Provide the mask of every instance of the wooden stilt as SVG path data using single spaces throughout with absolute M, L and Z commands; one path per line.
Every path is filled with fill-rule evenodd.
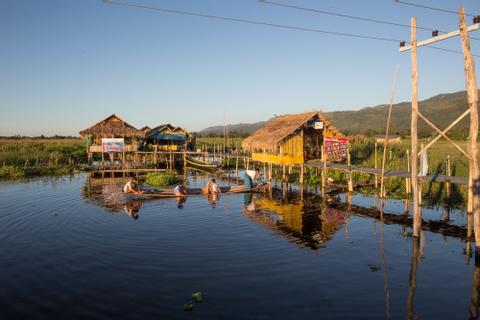
M 451 177 L 451 164 L 450 155 L 447 155 L 446 164 L 446 175 L 449 177 Z M 450 199 L 451 191 L 451 184 L 448 180 L 448 182 L 446 182 L 446 195 L 448 199 Z
M 406 193 L 409 194 L 411 193 L 411 178 L 406 177 Z M 410 172 L 410 161 L 411 161 L 410 157 L 409 153 L 410 154 L 409 150 L 407 148 L 406 153 L 407 171 L 408 172 Z
M 327 161 L 326 156 L 325 147 L 326 146 L 322 145 L 321 149 L 322 165 L 323 163 L 322 174 L 322 194 L 323 196 L 325 192 L 326 174 L 327 176 L 326 165 Z
M 237 179 L 238 177 L 238 170 L 239 160 L 238 153 L 236 157 L 235 168 L 235 172 Z
M 374 147 L 374 167 L 375 171 L 374 180 L 375 188 L 378 188 L 378 183 L 377 166 L 377 143 L 375 140 Z
M 347 149 L 347 156 L 348 174 L 348 190 L 349 192 L 353 192 L 353 184 L 351 166 L 351 161 L 350 148 L 350 144 L 348 144 Z
M 299 181 L 300 185 L 302 185 L 303 187 L 304 177 L 304 166 L 302 163 L 300 166 L 300 172 Z

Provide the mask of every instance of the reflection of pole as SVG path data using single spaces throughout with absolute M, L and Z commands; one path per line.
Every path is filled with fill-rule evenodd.
M 385 257 L 384 238 L 384 227 L 383 218 L 381 221 L 381 251 L 382 267 L 384 271 L 384 291 L 385 307 L 386 319 L 391 319 L 390 312 L 389 289 L 388 286 L 388 277 L 387 266 Z
M 480 264 L 477 258 L 475 261 L 475 265 L 473 270 L 473 274 L 471 290 L 471 300 L 469 314 L 470 312 L 470 319 L 477 319 L 479 316 L 479 300 L 480 294 L 479 296 L 480 284 Z
M 405 199 L 404 208 L 404 214 L 408 215 L 410 207 L 410 199 L 406 198 L 408 199 Z
M 416 279 L 417 270 L 419 265 L 421 256 L 420 253 L 420 237 L 414 237 L 412 241 L 412 255 L 411 268 L 409 282 L 409 287 L 406 306 L 407 310 L 407 319 L 416 319 L 417 317 L 414 310 L 414 300 L 417 282 Z

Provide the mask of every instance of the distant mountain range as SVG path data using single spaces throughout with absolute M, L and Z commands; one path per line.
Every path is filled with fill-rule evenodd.
M 383 133 L 385 129 L 388 112 L 388 105 L 385 104 L 372 107 L 366 107 L 356 111 L 344 111 L 326 112 L 325 114 L 333 123 L 337 128 L 347 134 L 374 134 Z M 433 122 L 436 126 L 442 129 L 446 127 L 467 109 L 467 98 L 466 91 L 454 92 L 456 93 L 440 94 L 419 102 L 419 108 L 420 112 Z M 411 102 L 401 102 L 393 106 L 392 112 L 391 133 L 395 133 L 403 135 L 408 135 L 410 131 L 411 113 Z M 248 124 L 246 123 L 228 125 L 229 132 L 232 136 L 235 135 L 245 136 L 264 126 L 268 120 Z M 469 116 L 467 116 L 451 130 L 452 134 L 460 136 L 468 135 Z M 204 135 L 223 135 L 224 126 L 213 126 L 200 131 L 199 134 Z M 423 120 L 419 119 L 418 124 L 419 135 L 425 136 L 429 135 L 434 131 Z

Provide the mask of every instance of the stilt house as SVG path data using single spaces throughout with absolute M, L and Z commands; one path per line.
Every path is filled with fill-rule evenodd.
M 338 160 L 346 156 L 347 139 L 324 115 L 317 111 L 295 114 L 291 114 L 279 116 L 271 120 L 262 128 L 258 130 L 242 142 L 242 148 L 251 151 L 253 160 L 262 162 L 285 165 L 296 164 L 301 164 L 310 160 L 321 159 L 322 151 L 322 146 L 325 146 L 325 153 L 328 160 Z
M 126 122 L 115 114 L 110 115 L 110 116 L 88 128 L 79 132 L 80 136 L 87 139 L 87 151 L 90 158 L 93 153 L 110 153 L 110 149 L 105 149 L 105 139 L 117 139 L 122 140 L 117 151 L 112 152 L 134 152 L 138 151 L 139 141 L 144 138 L 144 133 Z
M 158 146 L 159 150 L 170 151 L 177 151 L 184 150 L 191 137 L 191 133 L 184 129 L 180 127 L 175 127 L 170 124 L 164 124 L 154 128 L 146 133 L 145 139 L 147 145 L 151 145 Z

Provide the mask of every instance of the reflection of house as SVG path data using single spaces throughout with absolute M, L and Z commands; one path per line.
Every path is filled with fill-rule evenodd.
M 285 237 L 290 241 L 313 249 L 317 249 L 323 246 L 341 227 L 346 221 L 346 214 L 335 209 L 320 205 L 321 200 L 305 198 L 302 200 L 287 201 L 279 199 L 271 199 L 264 197 L 259 197 L 252 200 L 255 204 L 255 210 L 245 210 L 244 215 L 250 219 L 268 228 Z
M 398 135 L 393 134 L 389 134 L 388 136 L 387 134 L 388 143 L 400 143 L 401 141 L 401 137 Z M 385 140 L 385 135 L 376 135 L 374 136 L 375 142 L 376 142 L 380 144 L 381 143 L 383 144 Z
M 138 150 L 139 140 L 143 139 L 144 133 L 126 122 L 115 114 L 113 114 L 92 126 L 84 130 L 80 131 L 80 136 L 87 139 L 87 148 L 90 158 L 93 153 L 102 153 L 102 139 L 109 138 L 119 138 L 123 139 L 124 147 L 124 152 L 135 152 Z
M 187 143 L 190 139 L 191 135 L 188 131 L 180 127 L 175 127 L 169 124 L 165 124 L 156 127 L 146 133 L 145 140 L 147 145 L 158 145 L 160 150 L 167 150 L 176 151 L 185 149 Z
M 331 124 L 331 122 L 320 112 L 315 111 L 298 114 L 280 116 L 270 121 L 262 128 L 253 133 L 252 135 L 243 141 L 242 145 L 243 149 L 252 150 L 252 160 L 277 164 L 301 164 L 308 160 L 321 158 L 321 147 L 328 141 L 329 145 L 341 148 L 346 148 L 346 140 L 343 134 Z M 342 152 L 342 150 L 334 150 L 330 148 L 326 151 L 328 157 L 331 150 L 334 157 L 336 152 Z

